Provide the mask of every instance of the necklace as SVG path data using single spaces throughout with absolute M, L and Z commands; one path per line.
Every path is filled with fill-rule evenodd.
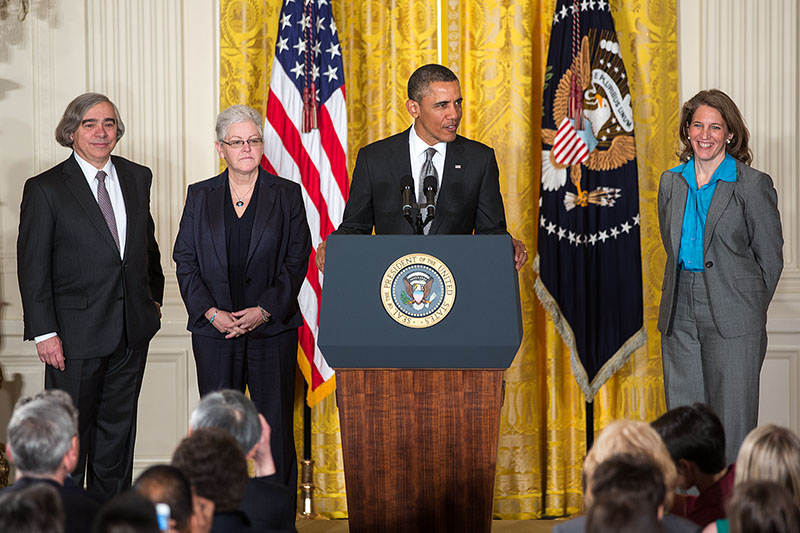
M 236 196 L 238 200 L 235 204 L 235 206 L 240 208 L 244 206 L 244 200 L 250 192 L 254 187 L 256 180 L 253 180 L 253 182 L 245 192 L 243 195 L 240 195 L 235 189 L 231 180 L 229 180 L 229 185 L 231 190 Z

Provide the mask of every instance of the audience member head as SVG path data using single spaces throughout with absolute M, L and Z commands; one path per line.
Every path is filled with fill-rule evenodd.
M 169 465 L 156 465 L 147 469 L 139 476 L 134 484 L 134 489 L 154 504 L 166 503 L 170 509 L 171 529 L 183 533 L 190 531 L 190 519 L 193 512 L 192 492 L 190 482 L 182 472 L 173 466 Z
M 755 428 L 749 433 L 743 442 L 737 457 L 737 462 L 735 478 L 735 485 L 752 480 L 774 481 L 788 490 L 792 496 L 796 504 L 800 506 L 800 438 L 788 428 L 771 424 Z
M 245 454 L 249 453 L 259 441 L 262 429 L 257 410 L 252 401 L 239 391 L 228 389 L 213 392 L 203 397 L 192 413 L 190 419 L 190 426 L 191 430 L 211 427 L 221 429 L 233 436 L 240 445 Z
M 55 395 L 21 400 L 15 408 L 8 426 L 8 441 L 6 449 L 11 460 L 16 466 L 21 477 L 46 477 L 62 483 L 64 479 L 77 465 L 79 447 L 74 406 L 71 410 Z
M 248 480 L 247 462 L 241 448 L 235 439 L 226 431 L 216 428 L 201 428 L 194 431 L 180 442 L 173 455 L 172 464 L 186 475 L 197 495 L 212 501 L 215 506 L 215 513 L 225 512 L 239 509 Z
M 736 486 L 734 493 L 727 507 L 727 514 L 731 533 L 790 533 L 800 531 L 800 510 L 790 494 L 783 486 L 771 481 L 749 481 Z
M 712 475 L 721 471 L 726 467 L 725 454 L 725 433 L 721 422 L 715 413 L 705 404 L 696 403 L 690 406 L 683 406 L 672 409 L 660 417 L 651 424 L 661 437 L 677 467 L 678 477 L 678 484 L 682 489 L 687 489 L 694 485 L 692 473 L 695 466 L 702 473 Z
M 17 491 L 4 491 L 0 496 L 0 531 L 19 533 L 63 533 L 65 526 L 65 514 L 60 496 L 54 487 L 45 483 L 37 483 Z
M 586 527 L 586 533 L 640 533 L 644 532 L 655 533 L 663 531 L 657 514 L 649 511 L 638 497 L 627 492 L 620 493 L 612 491 L 607 493 L 598 494 L 588 512 Z
M 672 505 L 676 481 L 676 468 L 662 440 L 653 428 L 645 422 L 626 420 L 617 420 L 608 425 L 597 437 L 584 462 L 583 469 L 584 497 L 584 504 L 587 509 L 591 507 L 594 493 L 593 486 L 593 476 L 598 465 L 613 455 L 623 453 L 645 458 L 653 462 L 661 472 L 664 481 L 665 491 L 663 505 L 665 511 L 669 511 Z
M 115 496 L 101 508 L 95 520 L 93 533 L 160 533 L 154 504 L 145 497 L 134 491 L 128 491 Z
M 612 456 L 601 463 L 595 468 L 592 478 L 592 492 L 596 498 L 605 493 L 626 494 L 638 498 L 640 506 L 658 518 L 659 508 L 663 505 L 666 489 L 662 472 L 652 459 L 644 456 L 623 453 Z

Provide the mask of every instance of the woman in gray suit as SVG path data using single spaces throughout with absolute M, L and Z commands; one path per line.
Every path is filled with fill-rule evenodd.
M 680 118 L 681 164 L 661 174 L 658 196 L 658 212 L 662 241 L 667 255 L 658 323 L 662 338 L 662 351 L 667 409 L 699 402 L 709 404 L 722 421 L 727 435 L 726 454 L 728 462 L 733 462 L 743 439 L 757 423 L 760 373 L 766 350 L 766 317 L 783 265 L 782 249 L 783 241 L 776 192 L 770 176 L 748 166 L 753 156 L 748 146 L 749 132 L 735 103 L 722 91 L 713 89 L 700 92 L 683 105 Z

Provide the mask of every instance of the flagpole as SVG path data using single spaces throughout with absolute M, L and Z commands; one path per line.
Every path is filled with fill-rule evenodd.
M 308 394 L 308 384 L 304 379 L 304 392 L 303 397 L 304 401 L 303 416 L 303 459 L 301 463 L 300 489 L 301 495 L 301 500 L 300 509 L 298 513 L 299 517 L 303 519 L 324 519 L 315 512 L 314 497 L 313 469 L 314 463 L 311 457 L 312 448 L 311 447 L 311 409 L 306 399 Z
M 593 403 L 589 402 L 585 402 L 585 406 L 586 442 L 586 452 L 588 453 L 593 444 L 594 435 L 593 408 Z

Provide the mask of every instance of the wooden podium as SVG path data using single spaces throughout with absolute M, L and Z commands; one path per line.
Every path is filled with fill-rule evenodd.
M 332 236 L 328 238 L 325 277 L 320 320 L 319 346 L 336 374 L 350 532 L 490 531 L 500 413 L 503 397 L 503 371 L 510 365 L 521 343 L 522 333 L 518 280 L 513 264 L 513 250 L 509 236 Z M 384 305 L 393 273 L 400 285 L 410 257 L 443 264 L 452 275 L 455 297 L 446 316 L 430 327 L 409 327 L 392 318 Z M 445 297 L 444 291 L 431 299 Z

